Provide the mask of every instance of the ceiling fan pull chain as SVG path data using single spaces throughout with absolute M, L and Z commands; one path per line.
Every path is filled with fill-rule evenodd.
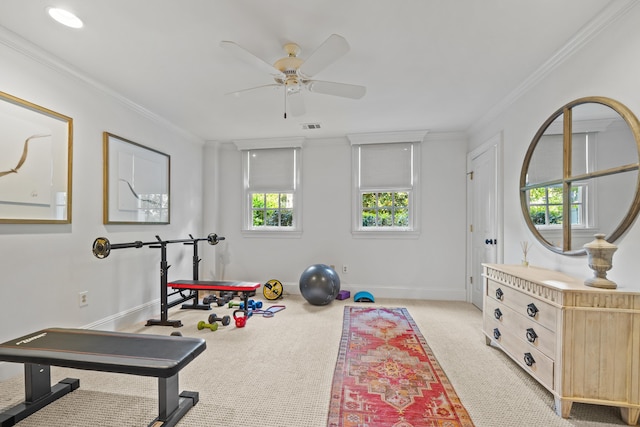
M 284 119 L 287 119 L 287 99 L 287 89 L 286 85 L 283 85 L 284 91 Z

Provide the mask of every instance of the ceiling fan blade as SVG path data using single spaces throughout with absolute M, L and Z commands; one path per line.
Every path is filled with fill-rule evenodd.
M 307 89 L 312 92 L 355 99 L 361 99 L 366 94 L 366 87 L 357 85 L 313 80 L 307 83 Z
M 282 86 L 281 84 L 277 84 L 273 83 L 275 84 L 269 84 L 240 90 L 232 92 L 226 93 L 224 94 L 227 95 L 231 95 L 240 96 L 245 93 L 249 91 L 252 91 L 264 88 L 269 88 L 269 87 L 273 88 L 277 88 Z
M 347 41 L 343 37 L 336 34 L 332 34 L 310 55 L 300 67 L 299 70 L 303 75 L 310 77 L 315 75 L 322 70 L 345 54 L 351 49 Z
M 304 115 L 306 111 L 305 108 L 303 96 L 301 90 L 296 92 L 292 92 L 287 95 L 287 106 L 289 111 L 292 116 L 300 116 Z
M 256 55 L 247 50 L 236 43 L 231 41 L 221 41 L 220 46 L 238 58 L 253 66 L 257 66 L 259 68 L 275 77 L 283 78 L 286 76 L 282 72 L 274 67 L 273 66 Z

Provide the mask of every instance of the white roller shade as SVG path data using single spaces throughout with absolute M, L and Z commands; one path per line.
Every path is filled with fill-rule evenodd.
M 360 172 L 360 181 L 359 185 L 362 190 L 372 189 L 393 188 L 407 188 L 412 186 L 413 166 L 412 158 L 413 154 L 412 143 L 395 143 L 391 144 L 380 144 L 360 145 L 359 150 Z
M 589 142 L 589 134 L 582 133 L 578 134 L 573 133 L 572 138 L 572 176 L 583 174 L 591 171 L 589 163 L 590 159 L 588 154 L 590 151 L 588 146 Z
M 550 181 L 563 179 L 563 139 L 562 135 L 543 135 L 538 142 L 531 158 L 527 173 L 527 184 L 537 184 Z
M 276 149 L 268 149 L 248 150 L 246 153 L 246 160 L 248 163 L 248 188 L 252 191 L 293 191 L 295 188 L 295 178 L 296 156 L 297 149 L 293 148 L 280 148 Z

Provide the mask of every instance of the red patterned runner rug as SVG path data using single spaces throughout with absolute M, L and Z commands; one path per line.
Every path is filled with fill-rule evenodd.
M 405 308 L 367 308 L 346 306 L 344 312 L 343 330 L 338 359 L 334 373 L 328 423 L 330 427 L 473 427 L 473 423 L 417 326 Z

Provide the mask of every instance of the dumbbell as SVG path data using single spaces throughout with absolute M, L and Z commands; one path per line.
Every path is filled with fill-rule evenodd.
M 225 314 L 222 318 L 218 318 L 216 314 L 210 314 L 208 318 L 208 322 L 211 324 L 218 324 L 215 322 L 221 322 L 222 326 L 226 326 L 230 324 L 230 316 L 226 315 Z
M 182 336 L 181 332 L 179 331 L 175 331 L 171 333 L 170 336 Z
M 239 307 L 243 303 L 239 302 L 229 301 L 228 304 L 228 308 Z
M 224 298 L 218 297 L 214 295 L 208 295 L 203 298 L 203 305 L 207 305 L 211 304 L 215 302 L 219 307 L 224 305 L 228 301 Z
M 232 297 L 229 295 L 225 293 L 221 292 L 217 300 L 217 305 L 221 307 L 222 306 L 226 305 L 231 299 Z
M 262 308 L 263 304 L 261 301 L 259 301 L 249 300 L 247 305 L 250 310 Z M 240 303 L 239 309 L 244 309 L 244 303 Z
M 197 329 L 200 330 L 207 328 L 211 329 L 211 331 L 215 331 L 218 329 L 218 325 L 217 323 L 209 324 L 204 321 L 199 321 L 197 325 Z

